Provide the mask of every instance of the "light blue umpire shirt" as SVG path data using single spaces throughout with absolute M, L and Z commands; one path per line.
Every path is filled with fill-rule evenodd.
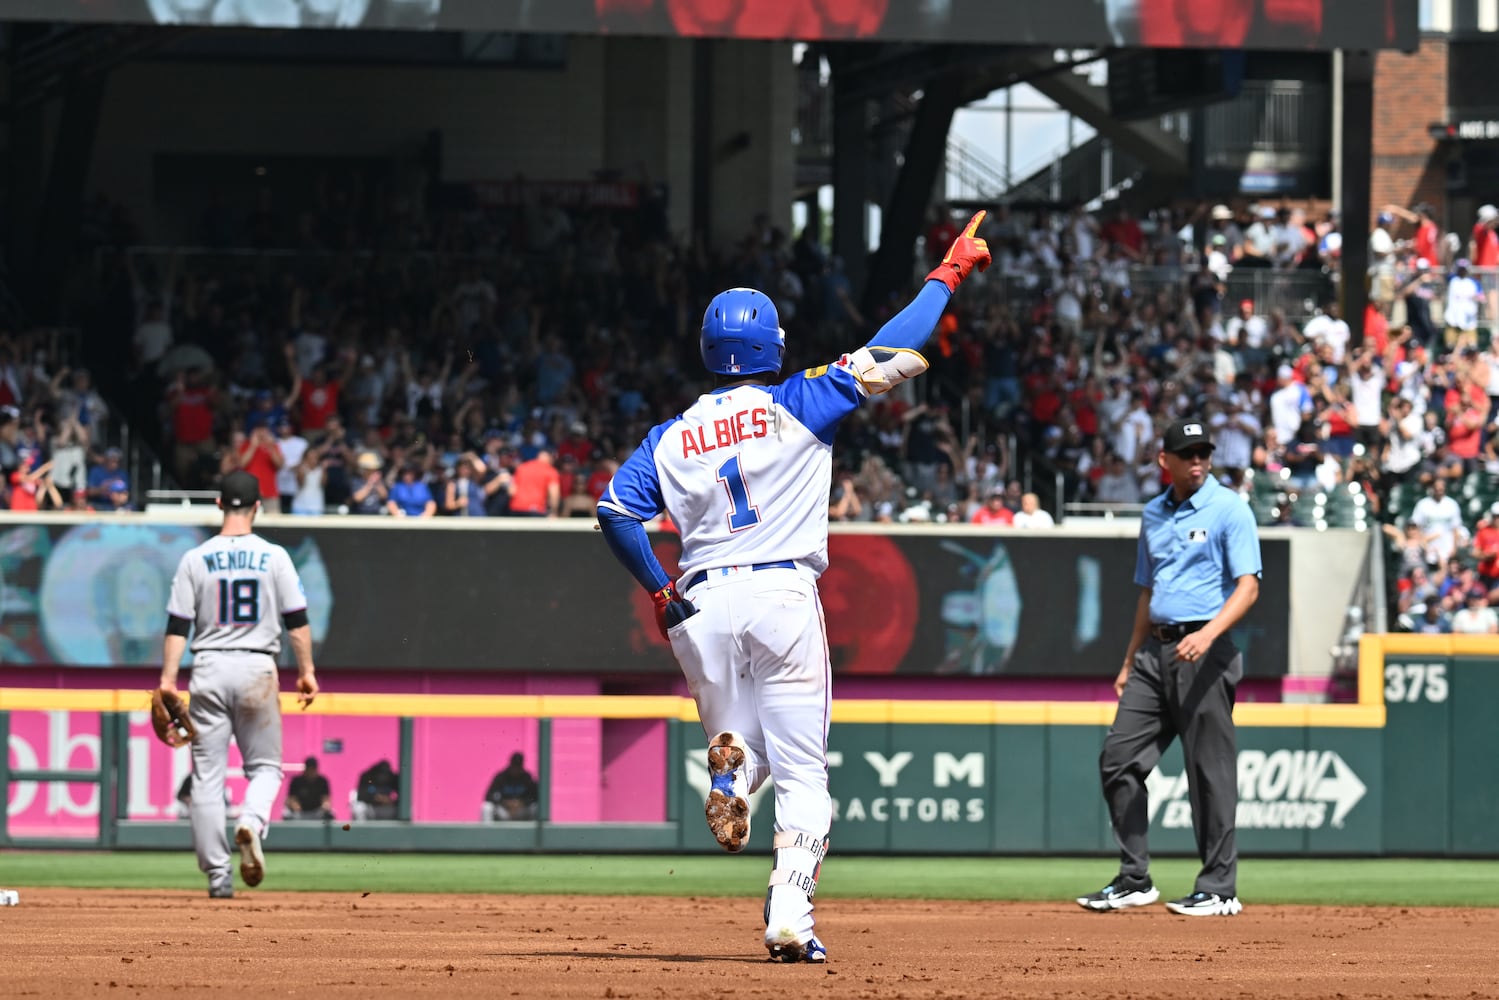
M 1178 624 L 1210 620 L 1222 609 L 1242 575 L 1260 575 L 1262 567 L 1257 528 L 1252 512 L 1242 498 L 1210 475 L 1194 494 L 1178 505 L 1170 486 L 1144 508 L 1138 543 L 1135 583 L 1152 589 L 1149 612 L 1151 624 Z

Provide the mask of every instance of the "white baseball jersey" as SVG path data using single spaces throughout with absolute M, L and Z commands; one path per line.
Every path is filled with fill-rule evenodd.
M 651 429 L 642 445 L 617 471 L 599 505 L 644 521 L 666 510 L 681 532 L 682 552 L 679 568 L 684 580 L 700 569 L 792 561 L 820 575 L 827 567 L 828 504 L 831 484 L 833 439 L 839 422 L 861 404 L 865 393 L 846 360 L 795 374 L 776 386 L 740 385 L 704 394 L 682 414 Z
M 254 534 L 239 535 L 217 535 L 184 554 L 174 575 L 167 610 L 172 616 L 195 623 L 191 649 L 195 653 L 211 650 L 233 650 L 279 654 L 283 615 L 307 607 L 302 584 L 287 550 Z

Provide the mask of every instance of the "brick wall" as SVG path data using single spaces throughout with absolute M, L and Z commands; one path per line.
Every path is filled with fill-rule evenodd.
M 1445 40 L 1424 38 L 1417 52 L 1408 55 L 1396 52 L 1379 52 L 1375 70 L 1371 211 L 1377 215 L 1381 207 L 1392 202 L 1407 207 L 1420 200 L 1435 205 L 1437 218 L 1444 218 L 1446 193 L 1444 168 L 1445 152 L 1429 135 L 1429 125 L 1447 117 L 1448 79 L 1448 46 Z

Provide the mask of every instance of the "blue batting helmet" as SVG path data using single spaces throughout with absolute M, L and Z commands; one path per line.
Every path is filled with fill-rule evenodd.
M 747 288 L 734 288 L 721 293 L 712 300 L 704 315 L 701 336 L 701 357 L 708 371 L 720 375 L 743 375 L 780 372 L 784 357 L 785 339 L 774 303 L 762 292 Z

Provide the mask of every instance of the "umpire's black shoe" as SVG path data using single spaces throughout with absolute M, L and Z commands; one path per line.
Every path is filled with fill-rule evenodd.
M 1160 894 L 1149 877 L 1134 877 L 1121 874 L 1097 893 L 1076 898 L 1077 903 L 1085 909 L 1096 911 L 1108 911 L 1150 905 L 1159 899 Z

